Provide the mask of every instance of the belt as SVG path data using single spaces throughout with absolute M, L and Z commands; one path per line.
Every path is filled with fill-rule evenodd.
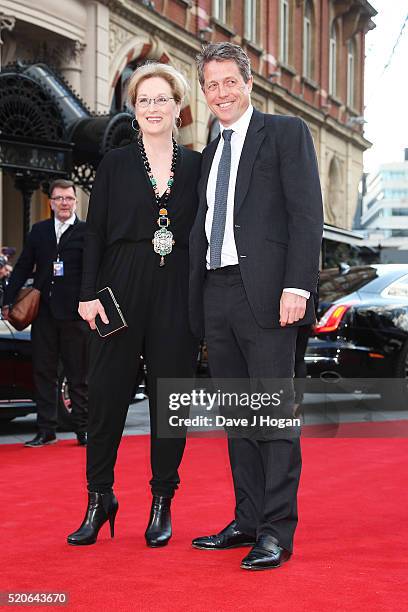
M 215 269 L 211 269 L 207 270 L 207 274 L 212 275 L 225 275 L 240 274 L 240 268 L 239 264 L 235 264 L 237 265 L 233 265 L 223 266 Z

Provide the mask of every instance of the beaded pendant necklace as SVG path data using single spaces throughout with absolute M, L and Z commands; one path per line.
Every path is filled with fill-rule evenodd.
M 170 254 L 175 243 L 172 232 L 168 228 L 170 221 L 168 214 L 167 206 L 174 183 L 174 176 L 177 159 L 178 149 L 176 141 L 172 139 L 173 148 L 170 174 L 164 194 L 161 197 L 158 188 L 157 181 L 154 176 L 146 153 L 142 137 L 139 137 L 138 143 L 143 163 L 147 173 L 155 195 L 155 199 L 159 209 L 159 217 L 156 221 L 160 229 L 155 232 L 152 241 L 154 251 L 161 257 L 160 262 L 160 267 L 165 265 L 164 256 Z

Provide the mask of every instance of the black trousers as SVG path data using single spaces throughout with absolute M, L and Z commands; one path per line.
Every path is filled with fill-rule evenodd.
M 75 432 L 83 432 L 87 430 L 88 408 L 87 377 L 89 328 L 85 322 L 80 320 L 58 320 L 50 315 L 48 316 L 40 312 L 40 316 L 33 322 L 31 331 L 33 355 L 33 373 L 36 390 L 37 412 L 37 424 L 40 431 L 55 432 L 57 426 L 58 384 L 59 364 L 61 361 L 69 386 L 69 393 L 72 405 L 72 418 Z
M 151 435 L 151 460 L 152 478 L 150 482 L 153 495 L 172 497 L 180 481 L 178 472 L 185 446 L 185 438 L 162 438 L 157 436 L 157 424 L 159 407 L 157 399 L 157 378 L 189 378 L 194 375 L 197 362 L 198 343 L 190 331 L 187 313 L 187 292 L 176 290 L 166 271 L 157 269 L 150 287 L 146 285 L 145 293 L 147 298 L 135 317 L 131 312 L 124 312 L 129 327 L 106 338 L 100 338 L 97 332 L 92 332 L 90 351 L 89 390 L 89 419 L 87 457 L 87 470 L 88 490 L 102 492 L 112 489 L 114 481 L 114 467 L 130 401 L 134 392 L 140 357 L 143 353 L 147 369 Z M 134 291 L 142 292 L 140 287 Z
M 259 327 L 253 315 L 246 296 L 238 266 L 231 266 L 207 273 L 204 292 L 205 331 L 208 349 L 209 367 L 213 378 L 270 378 L 292 379 L 294 371 L 295 351 L 297 328 L 264 329 Z M 291 552 L 293 547 L 293 538 L 297 523 L 297 493 L 301 469 L 301 458 L 300 441 L 298 437 L 285 437 L 283 433 L 282 438 L 263 441 L 244 438 L 229 438 L 228 446 L 236 500 L 235 518 L 241 530 L 251 535 L 269 534 L 276 538 L 280 545 Z

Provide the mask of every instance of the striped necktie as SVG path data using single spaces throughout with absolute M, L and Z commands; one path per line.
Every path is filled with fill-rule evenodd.
M 213 218 L 210 239 L 210 268 L 215 269 L 221 267 L 221 254 L 224 237 L 226 219 L 228 192 L 231 164 L 231 137 L 234 130 L 228 129 L 222 132 L 224 143 L 218 168 L 216 184 Z

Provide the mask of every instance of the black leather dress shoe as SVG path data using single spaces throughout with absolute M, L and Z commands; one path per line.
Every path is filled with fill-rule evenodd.
M 57 442 L 57 438 L 54 432 L 40 432 L 31 440 L 26 442 L 23 446 L 30 447 L 41 447 L 45 445 L 53 444 L 53 443 Z
M 86 446 L 87 444 L 87 433 L 85 432 L 77 432 L 76 434 L 79 446 Z
M 263 570 L 276 568 L 281 566 L 284 562 L 289 560 L 291 554 L 288 550 L 284 549 L 277 544 L 275 538 L 269 535 L 261 535 L 257 540 L 255 545 L 246 557 L 241 561 L 241 568 L 251 570 Z
M 192 546 L 199 549 L 212 550 L 221 550 L 252 545 L 256 542 L 254 537 L 244 533 L 237 528 L 236 522 L 234 519 L 230 524 L 217 534 L 213 535 L 200 537 L 193 540 L 192 542 Z

